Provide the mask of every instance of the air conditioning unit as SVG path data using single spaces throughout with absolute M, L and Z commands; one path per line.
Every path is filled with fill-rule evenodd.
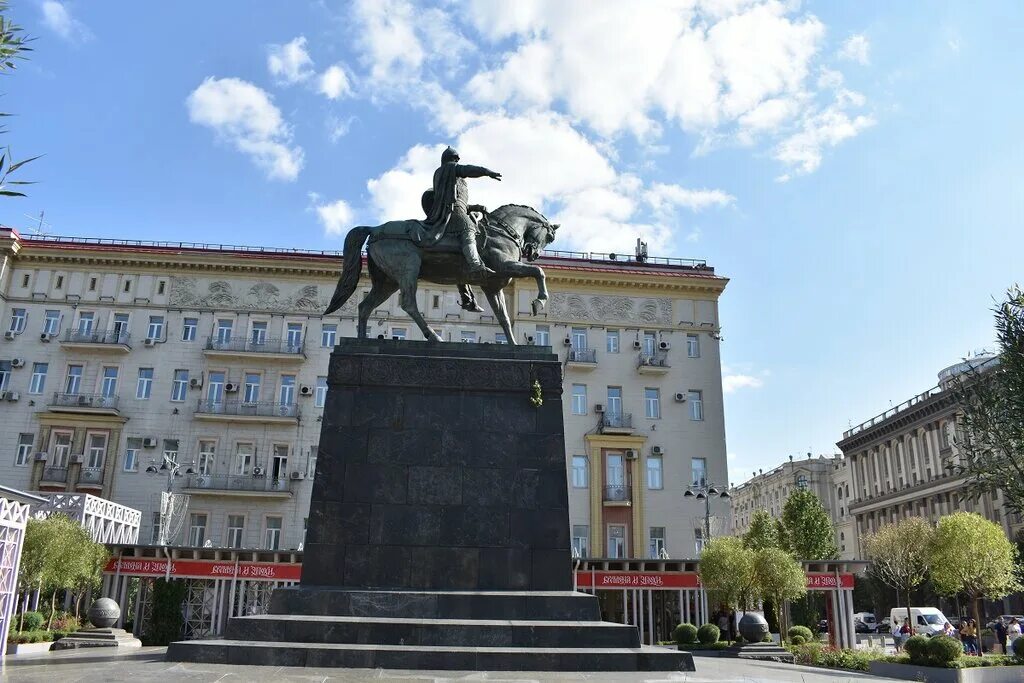
M 632 449 L 626 450 L 624 455 L 626 460 L 635 460 L 638 456 L 637 451 Z
M 7 391 L 6 394 L 6 400 L 12 402 L 17 402 L 20 398 L 20 393 L 15 391 Z
M 603 404 L 595 404 L 594 408 L 594 412 L 598 414 L 604 413 L 605 409 Z
M 236 383 L 231 383 L 229 382 L 224 384 L 224 391 L 227 393 L 236 393 L 239 389 L 239 385 Z
M 45 332 L 44 332 L 40 334 L 40 341 L 43 342 L 49 342 L 53 336 L 52 334 Z
M 677 402 L 685 402 L 686 400 L 686 396 L 684 393 L 680 392 L 676 392 L 674 395 L 674 400 Z
M 15 339 L 16 334 L 14 331 L 10 330 L 4 333 L 4 338 L 7 340 L 11 340 Z
M 197 487 L 204 488 L 210 486 L 210 477 L 203 475 L 199 475 L 196 480 Z
M 156 344 L 158 340 L 157 340 L 153 338 L 146 338 L 144 341 L 144 345 L 147 347 L 154 347 Z
M 143 439 L 143 446 L 146 448 L 155 448 L 157 445 L 157 439 L 153 437 L 147 437 Z
M 19 368 L 24 367 L 26 361 L 22 358 L 13 358 L 11 361 L 12 368 Z
M 528 344 L 534 344 L 535 339 L 533 335 L 528 335 L 526 338 Z
M 189 380 L 189 386 L 194 389 L 201 388 L 203 385 L 203 381 L 201 377 L 194 377 Z
M 46 462 L 49 456 L 47 452 L 37 452 L 33 458 L 37 461 Z
M 659 344 L 659 349 L 664 350 L 669 350 L 671 347 L 670 343 L 666 341 L 661 341 Z
M 264 470 L 261 466 L 257 466 L 253 468 L 252 473 L 254 477 L 260 477 L 264 475 Z
M 570 346 L 572 345 L 572 341 L 570 337 L 565 337 L 563 341 L 564 346 Z
M 300 471 L 292 471 L 290 477 L 293 480 L 305 480 L 305 474 Z
M 313 388 L 307 385 L 301 385 L 299 391 L 300 395 L 304 396 L 308 396 L 313 394 Z
M 80 395 L 78 398 L 78 405 L 83 406 L 87 406 L 90 402 L 90 398 L 84 395 Z
M 659 446 L 652 446 L 652 447 L 651 451 L 653 455 L 662 455 L 663 453 L 663 449 Z
M 634 349 L 640 349 L 642 348 L 642 344 L 640 340 L 634 340 L 633 345 Z
M 70 457 L 70 463 L 74 464 L 76 463 L 80 464 L 83 462 L 84 456 L 81 454 L 72 454 Z

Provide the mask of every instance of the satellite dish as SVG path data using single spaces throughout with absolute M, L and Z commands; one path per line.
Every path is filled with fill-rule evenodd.
M 610 253 L 609 256 L 609 260 L 615 261 L 616 259 L 617 261 L 617 254 L 615 253 Z

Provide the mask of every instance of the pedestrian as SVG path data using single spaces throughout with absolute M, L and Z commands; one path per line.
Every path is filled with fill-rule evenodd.
M 999 647 L 1001 652 L 1005 654 L 1008 653 L 1007 646 L 1007 626 L 1003 618 L 1001 616 L 995 621 L 994 630 L 995 640 Z
M 1006 632 L 1007 646 L 1005 650 L 1006 654 L 1015 654 L 1012 649 L 1015 642 L 1022 637 L 1022 627 L 1020 622 L 1015 618 L 1011 618 L 1006 628 Z
M 898 654 L 902 647 L 901 636 L 902 638 L 901 627 L 899 619 L 894 619 L 891 626 L 891 631 L 894 641 L 895 652 Z
M 943 627 L 943 635 L 955 638 L 959 640 L 959 635 L 955 629 L 950 622 L 946 621 Z
M 961 624 L 960 632 L 963 645 L 966 654 L 971 655 L 978 655 L 977 638 L 977 632 L 974 620 L 969 620 Z

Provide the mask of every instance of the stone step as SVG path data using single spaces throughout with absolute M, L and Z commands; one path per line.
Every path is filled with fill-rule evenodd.
M 312 587 L 279 587 L 273 592 L 268 612 L 278 615 L 293 614 L 335 616 L 389 617 L 435 619 L 547 620 L 556 621 L 601 621 L 597 596 L 571 591 L 434 591 L 376 590 Z
M 376 644 L 471 647 L 503 647 L 637 648 L 640 644 L 636 626 L 596 621 L 542 621 L 506 620 L 431 619 L 297 615 L 259 615 L 230 618 L 224 636 L 230 640 L 283 642 Z
M 688 653 L 647 646 L 636 648 L 529 648 L 489 647 L 444 647 L 361 644 L 319 644 L 292 642 L 272 643 L 229 640 L 176 641 L 168 647 L 166 660 L 207 663 L 305 667 L 342 667 L 347 668 L 468 671 L 694 671 L 692 656 Z

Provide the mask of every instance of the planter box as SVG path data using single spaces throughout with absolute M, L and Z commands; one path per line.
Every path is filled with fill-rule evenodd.
M 869 672 L 875 675 L 913 681 L 927 681 L 927 683 L 1020 683 L 1024 678 L 1024 666 L 983 667 L 964 669 L 953 669 L 930 667 L 874 661 L 869 664 Z
M 49 651 L 53 643 L 50 641 L 45 642 L 16 644 L 18 643 L 8 642 L 6 651 L 6 655 L 27 654 L 40 653 Z

